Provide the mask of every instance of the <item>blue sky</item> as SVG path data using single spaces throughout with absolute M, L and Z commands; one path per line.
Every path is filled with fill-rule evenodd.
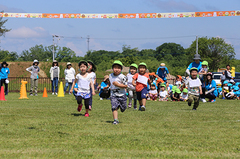
M 87 42 L 86 38 L 89 34 L 90 38 L 90 50 L 121 50 L 123 45 L 129 45 L 133 48 L 146 49 L 154 49 L 158 46 L 166 42 L 174 42 L 180 44 L 186 49 L 195 39 L 195 35 L 213 37 L 221 37 L 234 46 L 237 58 L 240 59 L 240 34 L 239 30 L 240 22 L 240 16 L 238 17 L 225 17 L 201 18 L 149 19 L 23 19 L 9 18 L 6 27 L 13 29 L 5 37 L 1 37 L 1 49 L 18 52 L 20 54 L 22 51 L 38 44 L 42 44 L 46 46 L 52 45 L 52 34 L 64 36 L 58 43 L 61 46 L 66 46 L 75 51 L 77 55 L 82 56 L 87 52 Z M 238 0 L 178 0 L 83 0 L 70 0 L 66 1 L 60 0 L 43 0 L 39 1 L 21 0 L 0 1 L 0 11 L 3 10 L 6 12 L 51 13 L 149 13 L 205 11 L 213 11 L 240 10 L 240 1 Z M 147 38 L 144 40 L 129 40 L 129 38 Z M 83 37 L 84 39 L 72 38 L 70 37 Z M 115 40 L 103 39 L 105 38 L 116 38 Z

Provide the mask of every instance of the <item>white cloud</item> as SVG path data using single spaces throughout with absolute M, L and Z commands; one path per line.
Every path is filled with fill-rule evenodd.
M 40 27 L 36 27 L 32 29 L 30 28 L 28 28 L 24 26 L 23 27 L 16 29 L 11 30 L 10 32 L 6 33 L 6 37 L 9 38 L 41 38 L 50 36 L 50 35 L 44 28 Z
M 70 48 L 72 50 L 76 53 L 77 56 L 83 56 L 85 53 L 72 42 L 67 42 L 66 47 Z

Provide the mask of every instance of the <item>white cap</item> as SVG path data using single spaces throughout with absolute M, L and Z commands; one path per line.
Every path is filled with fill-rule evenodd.
M 38 60 L 35 59 L 33 62 L 34 63 L 39 63 Z

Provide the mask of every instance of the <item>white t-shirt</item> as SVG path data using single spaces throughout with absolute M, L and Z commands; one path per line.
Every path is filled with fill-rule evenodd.
M 179 85 L 180 87 L 182 83 L 181 82 L 181 81 L 176 81 L 176 84 L 175 85 L 179 87 Z
M 85 79 L 81 74 L 77 74 L 76 77 L 77 81 L 78 80 L 77 84 L 78 82 L 78 92 L 85 93 L 90 93 L 90 84 L 91 76 L 92 75 L 88 74 Z
M 91 78 L 93 85 L 96 78 L 96 76 L 95 72 L 90 72 L 92 73 L 89 73 L 91 77 Z
M 133 90 L 135 90 L 135 88 L 132 84 L 132 79 L 134 75 L 133 75 L 130 73 L 127 74 L 128 85 L 127 83 L 128 87 L 129 88 Z
M 111 96 L 121 96 L 126 95 L 126 93 L 125 88 L 120 88 L 116 86 L 113 85 L 113 81 L 114 83 L 115 81 L 121 84 L 127 85 L 127 79 L 125 75 L 121 74 L 120 74 L 116 76 L 112 73 L 112 74 L 109 75 L 109 79 L 111 86 L 110 85 L 111 91 Z
M 182 92 L 181 97 L 186 100 L 188 99 L 188 94 L 185 94 L 185 96 Z
M 168 96 L 168 94 L 166 90 L 162 91 L 163 90 L 160 90 L 159 95 L 161 98 L 166 98 L 164 97 Z
M 199 78 L 195 79 L 188 78 L 187 82 L 186 80 L 186 85 L 188 88 L 188 94 L 196 95 L 199 96 L 200 94 L 200 89 L 199 88 L 202 84 Z
M 150 90 L 149 93 L 152 94 L 157 94 L 157 90 L 156 89 L 154 90 Z
M 70 69 L 66 68 L 64 72 L 65 76 L 65 80 L 69 82 L 69 83 L 73 83 L 72 82 L 75 78 L 75 70 L 72 66 Z

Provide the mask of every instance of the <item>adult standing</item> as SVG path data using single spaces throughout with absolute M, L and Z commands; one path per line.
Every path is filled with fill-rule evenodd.
M 54 95 L 54 92 L 57 96 L 58 88 L 58 84 L 60 72 L 60 68 L 59 68 L 57 60 L 54 60 L 52 64 L 52 68 L 51 66 L 50 71 L 52 86 L 52 95 Z M 55 91 L 54 89 L 55 87 Z
M 165 67 L 165 63 L 161 63 L 159 68 L 158 68 L 156 73 L 159 78 L 160 78 L 165 82 L 167 82 L 167 77 L 166 79 L 167 75 L 170 77 L 171 77 L 171 76 L 166 66 Z
M 216 101 L 216 98 L 218 95 L 216 82 L 213 80 L 213 76 L 211 72 L 208 72 L 207 75 L 207 80 L 205 86 L 206 84 L 205 89 L 205 98 L 208 98 L 210 103 L 211 101 L 212 103 Z
M 5 62 L 2 62 L 2 64 L 0 64 L 2 67 L 0 67 L 0 86 L 3 86 L 4 83 L 5 87 L 5 95 L 8 95 L 8 86 L 9 80 L 8 79 L 8 75 L 10 72 L 9 68 L 6 66 L 8 66 L 7 62 L 3 61 Z
M 67 64 L 67 67 L 64 72 L 65 75 L 65 79 L 66 83 L 65 81 L 64 94 L 69 86 L 69 95 L 70 93 L 71 95 L 70 90 L 72 86 L 72 84 L 75 78 L 75 69 L 73 68 L 71 63 L 69 61 Z
M 234 77 L 232 77 L 230 70 L 230 65 L 227 65 L 226 67 L 225 74 L 226 80 L 231 83 L 234 83 Z
M 34 60 L 33 62 L 33 66 L 30 67 L 25 70 L 29 71 L 31 73 L 31 77 L 30 75 L 31 81 L 30 96 L 33 96 L 33 89 L 35 86 L 35 96 L 37 96 L 38 82 L 38 73 L 40 70 L 39 66 L 37 65 L 39 65 L 39 61 L 38 60 Z
M 186 72 L 189 76 L 190 74 L 190 69 L 193 68 L 197 68 L 199 73 L 201 66 L 202 68 L 202 62 L 200 62 L 201 58 L 199 54 L 195 54 L 193 60 L 195 61 L 191 63 L 190 64 L 187 69 Z

